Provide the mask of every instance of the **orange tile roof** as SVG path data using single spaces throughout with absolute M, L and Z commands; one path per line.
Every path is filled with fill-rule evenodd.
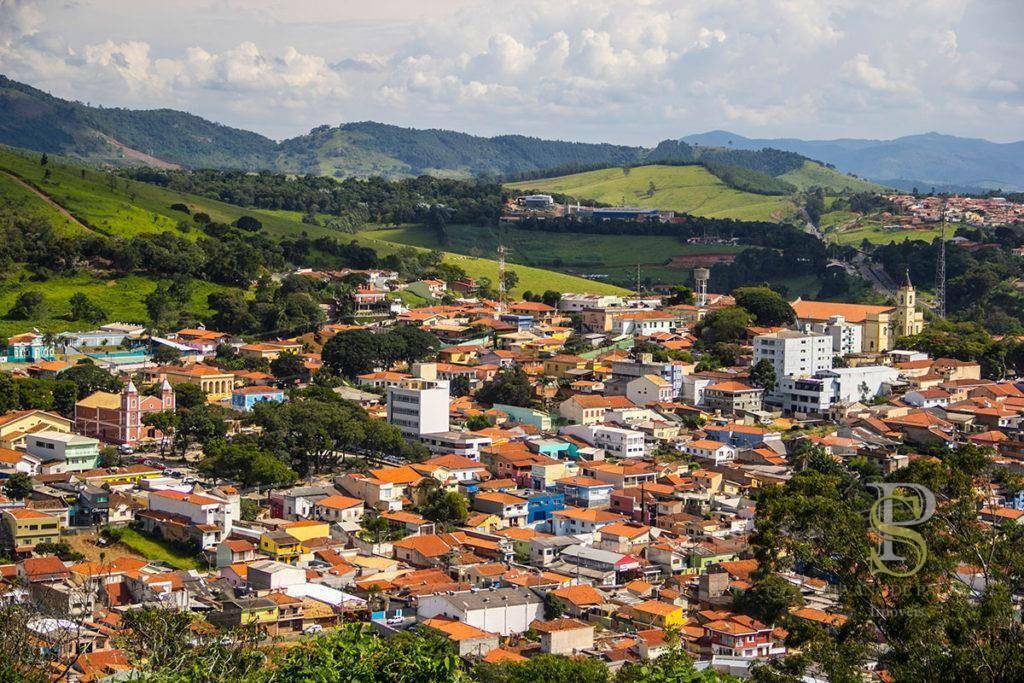
M 363 505 L 365 502 L 360 499 L 339 495 L 333 495 L 320 500 L 316 504 L 322 507 L 336 509 L 346 509 Z
M 830 316 L 842 315 L 846 322 L 857 324 L 862 323 L 872 314 L 878 314 L 893 311 L 895 307 L 844 303 L 825 302 L 798 300 L 790 303 L 797 318 L 803 320 L 827 321 Z
M 578 607 L 604 604 L 606 600 L 604 596 L 596 589 L 591 585 L 583 585 L 569 586 L 557 589 L 551 592 L 557 597 L 565 600 Z

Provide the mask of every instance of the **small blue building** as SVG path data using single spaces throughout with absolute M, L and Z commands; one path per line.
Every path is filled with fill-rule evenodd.
M 43 335 L 35 332 L 30 332 L 13 336 L 7 339 L 7 345 L 1 358 L 11 363 L 32 363 L 40 361 L 51 361 L 56 359 L 54 346 L 50 344 L 44 344 Z
M 274 387 L 254 386 L 242 387 L 234 390 L 231 396 L 231 407 L 240 411 L 250 411 L 257 403 L 268 401 L 279 403 L 285 401 L 285 395 L 283 390 Z
M 565 497 L 563 493 L 557 492 L 539 492 L 527 496 L 527 523 L 531 524 L 538 521 L 545 521 L 551 518 L 554 512 L 565 509 Z

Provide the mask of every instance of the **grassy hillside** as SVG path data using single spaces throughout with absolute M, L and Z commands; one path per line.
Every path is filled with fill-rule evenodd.
M 86 234 L 90 231 L 110 236 L 126 236 L 170 230 L 194 240 L 204 233 L 192 226 L 190 215 L 170 209 L 172 204 L 183 203 L 193 210 L 208 213 L 215 221 L 232 222 L 244 214 L 258 218 L 270 236 L 283 237 L 305 234 L 312 238 L 328 236 L 344 241 L 354 239 L 386 256 L 402 247 L 370 236 L 338 233 L 322 226 L 303 224 L 294 212 L 251 210 L 196 196 L 170 191 L 154 185 L 116 178 L 112 190 L 108 173 L 91 170 L 52 156 L 46 167 L 40 165 L 38 156 L 0 148 L 0 207 L 25 215 L 36 215 L 49 219 L 58 230 L 67 234 Z M 0 284 L 0 316 L 7 311 L 20 292 L 35 288 L 45 296 L 48 312 L 44 319 L 29 321 L 0 321 L 0 335 L 7 335 L 33 326 L 54 331 L 85 328 L 87 324 L 67 321 L 68 299 L 76 292 L 83 292 L 104 309 L 113 320 L 143 321 L 147 318 L 142 298 L 156 287 L 156 280 L 136 276 L 107 281 L 86 275 L 34 283 L 21 271 L 3 274 Z M 513 294 L 529 289 L 544 290 L 608 292 L 621 290 L 602 283 L 535 268 L 516 267 L 521 280 Z M 497 278 L 497 265 L 494 261 L 448 253 L 445 259 L 459 264 L 471 276 Z M 218 286 L 200 282 L 188 310 L 200 316 L 206 313 L 206 296 Z M 79 225 L 7 173 L 24 179 L 86 226 Z M 190 228 L 182 232 L 178 227 L 183 221 Z M 46 168 L 51 177 L 44 178 Z
M 743 247 L 708 245 L 688 245 L 671 236 L 605 235 L 577 233 L 540 233 L 523 230 L 462 225 L 448 226 L 449 241 L 445 248 L 449 251 L 472 256 L 485 256 L 495 253 L 500 240 L 506 247 L 509 261 L 522 278 L 523 265 L 553 269 L 578 275 L 605 276 L 601 281 L 634 287 L 637 265 L 641 265 L 641 278 L 656 283 L 675 283 L 687 281 L 693 268 L 701 258 L 727 257 L 740 251 Z M 377 230 L 364 234 L 387 242 L 433 249 L 440 248 L 435 231 L 419 226 L 405 227 Z
M 802 190 L 814 187 L 819 187 L 836 192 L 848 191 L 859 192 L 875 192 L 885 189 L 881 185 L 845 174 L 812 161 L 805 161 L 801 168 L 783 174 L 778 177 Z
M 733 189 L 700 166 L 676 166 L 652 165 L 628 169 L 614 168 L 510 184 L 512 189 L 562 193 L 581 199 L 586 199 L 614 205 L 636 205 L 677 211 L 707 217 L 746 220 L 781 220 L 793 212 L 792 202 L 786 197 L 760 195 Z

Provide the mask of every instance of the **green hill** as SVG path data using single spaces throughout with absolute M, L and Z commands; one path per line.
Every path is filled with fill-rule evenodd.
M 170 208 L 175 204 L 185 204 L 192 213 L 204 212 L 217 222 L 232 223 L 244 215 L 254 216 L 263 224 L 263 232 L 271 238 L 330 237 L 343 242 L 354 240 L 386 257 L 403 247 L 363 233 L 356 235 L 337 232 L 322 226 L 304 224 L 295 212 L 254 210 L 111 175 L 53 156 L 44 167 L 38 155 L 0 147 L 0 221 L 6 216 L 37 216 L 48 220 L 60 235 L 85 236 L 91 233 L 115 238 L 169 231 L 194 241 L 204 234 L 186 213 Z M 0 275 L 0 315 L 6 311 L 21 292 L 34 289 L 44 294 L 48 310 L 44 318 L 27 321 L 0 320 L 0 336 L 33 327 L 56 331 L 87 328 L 88 324 L 66 320 L 69 297 L 80 291 L 102 306 L 112 319 L 144 322 L 147 313 L 141 300 L 158 285 L 155 279 L 143 276 L 110 278 L 88 272 L 36 282 L 21 267 L 13 267 Z M 610 285 L 552 271 L 516 266 L 520 281 L 513 294 L 530 289 L 587 292 L 623 292 Z M 445 261 L 456 263 L 472 276 L 496 279 L 498 270 L 496 261 L 445 253 Z M 199 282 L 188 309 L 199 317 L 207 313 L 206 295 L 223 286 Z
M 881 185 L 845 174 L 813 161 L 805 161 L 801 168 L 784 173 L 777 177 L 802 190 L 814 187 L 823 187 L 826 191 L 841 192 L 845 191 L 860 192 L 879 192 L 885 188 Z
M 694 165 L 684 166 L 650 165 L 628 169 L 612 168 L 551 178 L 512 183 L 507 186 L 518 191 L 532 190 L 564 194 L 580 200 L 591 200 L 611 205 L 644 206 L 715 218 L 731 218 L 741 220 L 781 220 L 793 213 L 794 207 L 789 198 L 781 196 L 768 196 L 733 189 L 703 167 Z

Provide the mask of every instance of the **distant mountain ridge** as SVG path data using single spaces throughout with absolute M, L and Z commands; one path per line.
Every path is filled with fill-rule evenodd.
M 1024 142 L 996 143 L 981 139 L 956 137 L 932 132 L 886 140 L 857 139 L 807 140 L 792 138 L 748 138 L 728 131 L 716 130 L 680 138 L 687 144 L 754 150 L 767 147 L 794 152 L 832 165 L 841 171 L 870 179 L 882 184 L 907 189 L 916 186 L 920 189 L 988 190 L 993 189 L 1024 190 Z

